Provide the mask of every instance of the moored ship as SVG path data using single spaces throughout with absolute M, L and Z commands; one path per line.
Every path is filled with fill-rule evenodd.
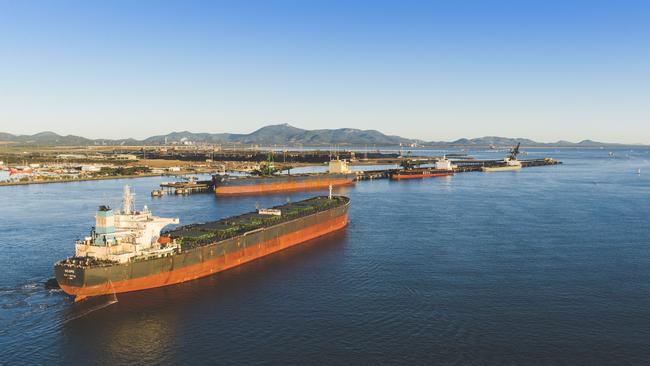
M 402 162 L 402 169 L 391 172 L 390 178 L 394 180 L 413 179 L 417 179 L 453 175 L 455 166 L 445 157 L 436 160 L 434 168 L 416 168 L 409 160 Z
M 519 148 L 520 150 L 520 143 L 518 143 L 517 146 L 512 149 L 507 157 L 500 164 L 492 166 L 484 166 L 480 168 L 484 172 L 490 172 L 509 171 L 518 170 L 522 168 L 522 164 L 516 157 L 520 154 Z
M 220 196 L 273 193 L 302 190 L 319 189 L 353 184 L 357 175 L 351 171 L 344 160 L 334 160 L 330 162 L 328 173 L 292 174 L 277 174 L 270 165 L 263 171 L 256 176 L 240 177 L 233 177 L 218 175 L 213 176 L 213 182 L 215 195 Z
M 446 176 L 452 175 L 455 173 L 450 170 L 440 170 L 424 168 L 419 168 L 417 169 L 403 170 L 399 170 L 391 173 L 390 178 L 394 180 L 413 179 L 417 179 L 433 177 Z
M 57 282 L 64 291 L 80 300 L 92 296 L 135 291 L 175 284 L 207 276 L 239 265 L 343 228 L 347 225 L 349 198 L 340 196 L 317 197 L 212 222 L 183 226 L 161 234 L 161 229 L 168 224 L 178 223 L 178 219 L 161 218 L 153 216 L 146 208 L 140 212 L 132 209 L 132 196 L 126 187 L 123 210 L 116 213 L 107 206 L 101 206 L 96 217 L 96 226 L 89 237 L 77 242 L 74 256 L 56 263 L 54 269 Z
M 355 174 L 312 173 L 312 174 L 275 175 L 271 176 L 233 178 L 225 176 L 215 176 L 213 181 L 214 185 L 214 191 L 217 196 L 241 195 L 252 194 L 277 193 L 287 191 L 294 191 L 316 189 L 324 189 L 330 186 L 334 187 L 353 184 L 356 176 Z

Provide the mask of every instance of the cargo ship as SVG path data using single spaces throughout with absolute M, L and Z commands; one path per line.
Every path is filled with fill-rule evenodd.
M 403 169 L 392 171 L 389 177 L 394 180 L 413 179 L 417 179 L 433 177 L 453 175 L 455 166 L 444 156 L 443 158 L 437 159 L 433 168 L 416 168 L 408 161 L 402 163 Z
M 133 196 L 125 186 L 123 210 L 115 212 L 108 206 L 100 206 L 96 216 L 96 225 L 89 236 L 76 243 L 74 256 L 54 264 L 54 271 L 57 282 L 66 293 L 75 296 L 76 302 L 88 297 L 142 290 L 181 283 L 217 273 L 343 228 L 347 225 L 349 198 L 341 196 L 322 196 L 211 222 L 184 226 L 161 233 L 162 228 L 170 224 L 178 223 L 178 219 L 154 217 L 146 207 L 141 211 L 133 210 Z
M 292 191 L 316 189 L 324 189 L 330 186 L 337 187 L 335 186 L 349 185 L 355 182 L 356 174 L 351 171 L 344 160 L 332 160 L 329 164 L 329 173 L 295 174 L 278 174 L 274 171 L 270 171 L 271 167 L 255 176 L 237 177 L 233 177 L 225 175 L 213 175 L 213 181 L 214 191 L 216 196 L 244 195 L 251 194 L 280 193 L 286 191 Z
M 433 177 L 446 176 L 452 175 L 454 174 L 453 170 L 441 170 L 425 168 L 416 168 L 418 169 L 399 170 L 395 171 L 390 174 L 390 178 L 394 180 L 413 179 L 417 179 Z

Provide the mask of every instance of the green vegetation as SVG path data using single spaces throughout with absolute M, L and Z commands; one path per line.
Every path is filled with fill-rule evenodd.
M 127 166 L 121 166 L 119 167 L 102 167 L 99 173 L 100 175 L 119 176 L 123 176 L 144 174 L 152 172 L 150 168 L 145 166 L 137 166 L 133 167 Z
M 317 197 L 311 199 L 274 207 L 282 212 L 282 216 L 268 215 L 262 215 L 255 213 L 250 213 L 209 223 L 190 225 L 179 228 L 167 233 L 172 238 L 180 241 L 182 249 L 186 250 L 194 248 L 230 238 L 258 229 L 275 225 L 329 209 L 329 208 L 341 206 L 346 203 L 348 199 L 344 197 L 333 197 L 331 200 L 326 197 Z

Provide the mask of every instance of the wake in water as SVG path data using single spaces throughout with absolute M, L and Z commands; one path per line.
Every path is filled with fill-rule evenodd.
M 72 305 L 64 316 L 61 322 L 62 325 L 74 320 L 81 318 L 93 312 L 100 310 L 118 302 L 117 296 L 114 292 L 113 294 L 93 297 L 84 300 L 73 304 Z
M 61 323 L 62 325 L 74 320 L 81 318 L 91 313 L 109 306 L 118 302 L 116 293 L 111 282 L 107 283 L 113 291 L 110 295 L 94 296 L 83 300 L 79 302 L 75 302 L 63 319 Z

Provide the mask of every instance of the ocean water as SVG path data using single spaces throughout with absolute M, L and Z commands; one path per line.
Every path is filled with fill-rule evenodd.
M 541 365 L 648 364 L 650 355 L 650 150 L 615 150 L 612 158 L 606 150 L 530 150 L 528 157 L 549 156 L 562 160 L 564 165 L 524 169 L 518 172 L 472 173 L 414 181 L 369 180 L 334 192 L 351 196 L 350 225 L 344 230 L 213 276 L 184 284 L 77 303 L 59 290 L 46 290 L 42 284 L 52 276 L 52 263 L 73 253 L 73 240 L 87 235 L 97 205 L 107 203 L 119 206 L 123 184 L 130 184 L 137 194 L 136 205 L 148 205 L 155 215 L 180 217 L 182 223 L 212 220 L 285 202 L 305 198 L 318 192 L 221 199 L 208 194 L 152 199 L 148 192 L 166 178 L 152 178 L 9 187 L 0 187 L 0 364 L 86 365 L 101 364 L 293 364 L 378 364 Z M 503 154 L 480 153 L 481 157 L 497 157 Z

